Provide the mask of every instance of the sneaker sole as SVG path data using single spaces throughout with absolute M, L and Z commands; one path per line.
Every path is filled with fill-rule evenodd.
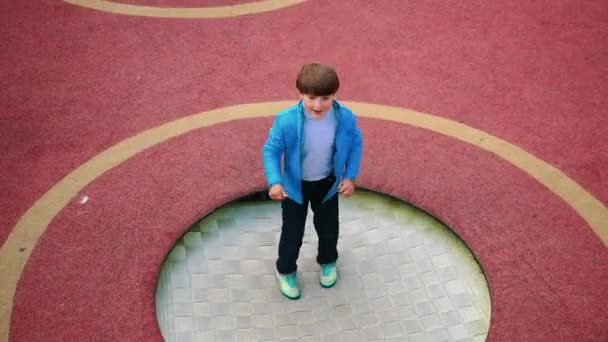
M 336 284 L 337 280 L 332 283 L 330 284 L 325 284 L 321 282 L 319 284 L 324 288 L 330 288 L 334 286 Z
M 292 300 L 296 300 L 300 298 L 300 295 L 294 296 L 296 297 L 289 296 L 281 291 L 279 291 L 283 296 L 287 298 Z

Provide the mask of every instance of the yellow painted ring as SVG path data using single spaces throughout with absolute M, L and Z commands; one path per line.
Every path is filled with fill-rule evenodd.
M 308 0 L 266 0 L 247 3 L 224 6 L 196 7 L 189 8 L 183 7 L 157 7 L 126 4 L 103 0 L 63 0 L 64 2 L 78 6 L 95 10 L 117 14 L 133 16 L 155 17 L 164 18 L 222 18 L 261 13 L 275 10 L 295 5 Z
M 13 228 L 4 244 L 0 249 L 0 290 L 0 339 L 8 340 L 12 303 L 18 280 L 37 242 L 51 221 L 83 188 L 109 170 L 144 150 L 172 138 L 197 129 L 234 120 L 272 116 L 280 110 L 292 105 L 294 101 L 279 101 L 238 105 L 209 111 L 182 118 L 142 132 L 109 148 L 78 167 L 70 173 L 33 204 Z M 573 208 L 587 223 L 604 244 L 608 244 L 608 208 L 600 201 L 573 180 L 556 168 L 518 147 L 488 133 L 448 119 L 401 108 L 374 104 L 344 101 L 360 117 L 374 118 L 411 125 L 433 131 L 479 147 L 500 157 L 514 165 L 544 185 Z

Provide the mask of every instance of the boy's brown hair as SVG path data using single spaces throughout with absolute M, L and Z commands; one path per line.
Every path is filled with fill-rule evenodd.
M 326 96 L 335 94 L 338 90 L 340 85 L 336 71 L 332 68 L 326 65 L 319 63 L 311 63 L 303 66 L 297 75 L 296 86 L 300 93 L 317 96 Z

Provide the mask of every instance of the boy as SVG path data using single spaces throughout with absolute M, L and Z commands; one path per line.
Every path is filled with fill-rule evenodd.
M 276 264 L 276 273 L 281 293 L 291 299 L 299 299 L 300 293 L 297 282 L 297 261 L 302 243 L 309 202 L 314 214 L 314 224 L 318 237 L 318 248 L 317 261 L 320 265 L 320 284 L 324 287 L 332 287 L 337 279 L 336 261 L 338 257 L 337 247 L 339 231 L 338 204 L 338 192 L 345 196 L 353 195 L 355 179 L 358 175 L 362 151 L 362 138 L 353 112 L 334 99 L 339 87 L 339 78 L 333 68 L 317 63 L 303 65 L 297 77 L 296 86 L 300 94 L 300 100 L 297 104 L 278 113 L 263 147 L 264 172 L 269 186 L 269 196 L 274 200 L 281 200 L 283 222 Z

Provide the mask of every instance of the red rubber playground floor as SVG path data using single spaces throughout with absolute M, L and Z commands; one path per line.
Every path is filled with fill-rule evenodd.
M 483 2 L 479 1 L 350 1 L 318 0 L 296 1 L 162 1 L 33 1 L 6 1 L 0 14 L 1 46 L 0 184 L 0 341 L 162 341 L 155 313 L 154 293 L 159 270 L 173 244 L 193 222 L 230 201 L 264 188 L 260 150 L 275 111 L 297 100 L 294 77 L 302 64 L 319 60 L 337 68 L 342 84 L 338 97 L 358 113 L 365 146 L 358 186 L 391 195 L 425 210 L 453 229 L 471 249 L 486 273 L 493 303 L 488 341 L 608 341 L 608 117 L 608 1 Z

